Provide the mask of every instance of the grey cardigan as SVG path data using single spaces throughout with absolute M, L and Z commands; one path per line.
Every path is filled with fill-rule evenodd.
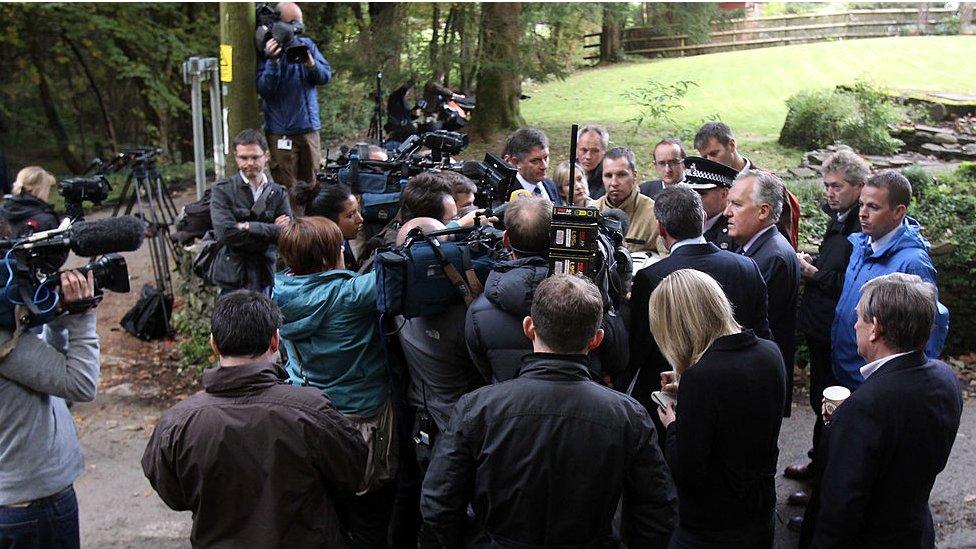
M 64 400 L 82 402 L 94 400 L 98 383 L 100 359 L 95 313 L 90 311 L 84 314 L 59 317 L 45 326 L 44 339 L 28 332 L 22 335 L 8 357 L 0 362 L 0 505 L 8 505 L 50 496 L 69 486 L 83 470 L 83 460 L 73 420 Z M 12 333 L 0 329 L 0 342 L 8 340 Z M 66 331 L 66 349 L 57 340 Z

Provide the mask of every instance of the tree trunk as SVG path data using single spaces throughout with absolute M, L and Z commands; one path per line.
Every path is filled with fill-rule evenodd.
M 362 7 L 360 2 L 352 2 L 350 4 L 356 23 L 357 28 L 360 34 L 362 34 L 366 32 L 368 28 L 363 14 Z
M 235 166 L 234 152 L 229 144 L 240 131 L 250 128 L 260 129 L 262 127 L 256 87 L 256 71 L 257 55 L 254 44 L 255 11 L 252 3 L 221 2 L 219 8 L 221 45 L 228 45 L 232 47 L 231 65 L 232 73 L 232 81 L 223 83 L 226 90 L 223 103 L 226 120 L 228 150 L 226 160 L 226 166 Z
M 959 9 L 960 24 L 959 33 L 963 35 L 970 35 L 976 33 L 976 28 L 973 24 L 973 14 L 974 2 L 961 2 Z
M 519 48 L 522 32 L 520 3 L 484 3 L 482 7 L 481 38 L 483 50 L 481 66 L 477 79 L 477 105 L 472 122 L 474 132 L 486 140 L 497 131 L 515 129 L 526 123 L 520 113 L 521 79 L 519 63 Z
M 61 34 L 62 39 L 68 46 L 75 56 L 83 70 L 93 94 L 99 107 L 106 133 L 109 139 L 113 155 L 119 152 L 118 142 L 114 126 L 110 117 L 105 100 L 96 82 L 89 63 L 86 56 L 85 57 L 72 39 L 63 30 Z
M 917 34 L 922 35 L 926 34 L 929 7 L 928 3 L 923 2 L 918 4 Z
M 431 72 L 436 75 L 440 69 L 439 56 L 440 9 L 439 3 L 433 3 L 432 8 L 432 17 L 431 24 L 432 36 L 429 45 L 429 52 Z
M 371 52 L 374 57 L 367 61 L 379 60 L 380 66 L 371 70 L 380 69 L 393 76 L 399 75 L 401 63 L 401 53 L 403 41 L 401 27 L 399 4 L 395 3 L 369 2 L 370 24 L 370 34 L 372 45 Z
M 69 170 L 76 175 L 84 172 L 86 166 L 79 160 L 74 151 L 74 146 L 70 143 L 70 139 L 57 108 L 47 77 L 47 72 L 40 62 L 32 47 L 29 56 L 37 78 L 39 96 L 45 116 L 48 122 L 48 126 L 54 135 L 61 156 Z
M 616 13 L 614 4 L 606 3 L 603 6 L 603 18 L 600 49 L 600 58 L 599 60 L 601 64 L 616 63 L 623 59 L 623 52 L 619 19 Z

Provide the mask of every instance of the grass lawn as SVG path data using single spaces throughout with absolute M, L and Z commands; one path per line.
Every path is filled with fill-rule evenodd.
M 528 123 L 545 129 L 553 143 L 554 160 L 567 158 L 570 123 L 600 122 L 610 127 L 612 144 L 634 147 L 645 175 L 650 175 L 650 146 L 662 137 L 696 130 L 703 118 L 716 113 L 732 128 L 743 151 L 764 167 L 779 169 L 798 165 L 801 151 L 784 148 L 775 143 L 786 114 L 785 99 L 802 89 L 831 87 L 861 78 L 892 88 L 976 93 L 976 36 L 931 36 L 927 37 L 898 37 L 830 42 L 710 54 L 692 57 L 642 61 L 580 71 L 564 80 L 542 84 L 526 83 L 523 92 L 532 97 L 522 103 L 522 113 Z M 697 83 L 682 100 L 683 109 L 673 115 L 679 128 L 635 128 L 635 123 L 626 121 L 637 116 L 640 107 L 619 95 L 625 90 L 639 88 L 652 79 L 666 84 L 686 79 Z

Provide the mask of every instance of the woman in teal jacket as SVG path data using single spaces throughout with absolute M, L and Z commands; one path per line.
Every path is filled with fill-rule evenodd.
M 286 367 L 292 383 L 320 387 L 342 413 L 370 419 L 388 399 L 388 378 L 377 328 L 375 273 L 360 275 L 345 269 L 342 232 L 335 223 L 323 217 L 296 218 L 279 236 L 279 251 L 289 269 L 275 275 L 274 298 L 284 316 L 280 332 L 289 358 Z

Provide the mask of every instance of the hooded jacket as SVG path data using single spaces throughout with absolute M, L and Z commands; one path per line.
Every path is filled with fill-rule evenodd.
M 539 284 L 549 275 L 548 259 L 538 256 L 530 256 L 500 263 L 489 273 L 483 294 L 472 303 L 467 312 L 465 322 L 465 338 L 469 352 L 478 370 L 482 372 L 491 371 L 492 382 L 504 381 L 513 378 L 521 367 L 522 358 L 532 352 L 532 343 L 524 333 L 521 321 L 530 313 L 534 293 Z M 587 357 L 587 366 L 594 373 L 616 376 L 625 369 L 629 359 L 629 337 L 623 321 L 617 313 L 610 314 L 605 309 L 600 326 L 604 331 L 604 338 L 599 348 L 591 351 Z
M 855 308 L 860 298 L 862 285 L 875 278 L 897 272 L 917 275 L 935 286 L 937 273 L 929 255 L 930 244 L 920 233 L 921 227 L 915 219 L 906 216 L 900 229 L 888 244 L 876 252 L 871 247 L 869 236 L 863 233 L 852 233 L 848 238 L 853 248 L 845 275 L 843 289 L 836 308 L 831 333 L 832 361 L 834 374 L 839 383 L 853 391 L 863 383 L 864 379 L 859 370 L 867 362 L 858 354 L 855 330 L 856 314 Z M 940 303 L 933 330 L 925 350 L 926 357 L 936 358 L 940 355 L 948 333 L 949 311 Z
M 28 193 L 11 196 L 0 205 L 0 215 L 10 224 L 14 237 L 20 237 L 29 235 L 33 233 L 57 228 L 61 221 L 50 204 Z
M 530 256 L 500 263 L 489 273 L 483 294 L 472 303 L 467 312 L 465 322 L 465 337 L 469 351 L 479 371 L 490 370 L 495 381 L 503 381 L 513 378 L 521 366 L 521 358 L 532 351 L 531 341 L 524 335 L 522 324 L 524 317 L 529 315 L 535 289 L 548 275 L 548 263 L 544 257 Z
M 331 270 L 308 275 L 292 275 L 287 272 L 276 273 L 274 299 L 284 315 L 280 333 L 289 357 L 286 367 L 291 382 L 297 385 L 308 384 L 322 389 L 340 412 L 370 418 L 387 399 L 387 375 L 384 357 L 377 331 L 375 272 L 360 276 L 349 270 Z

